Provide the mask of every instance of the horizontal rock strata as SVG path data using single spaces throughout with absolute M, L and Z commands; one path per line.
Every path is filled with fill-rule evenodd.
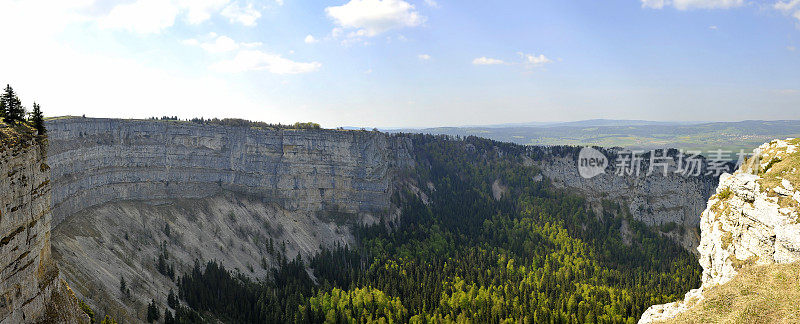
M 392 170 L 413 164 L 410 140 L 377 132 L 330 130 L 278 130 L 196 124 L 192 122 L 74 118 L 47 121 L 51 142 L 48 160 L 52 168 L 54 224 L 58 224 L 68 216 L 86 208 L 112 201 L 210 197 L 225 190 L 247 194 L 277 203 L 288 210 L 376 215 L 389 212 Z

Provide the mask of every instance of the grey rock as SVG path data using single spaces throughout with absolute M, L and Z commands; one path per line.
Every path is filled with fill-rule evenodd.
M 189 122 L 76 118 L 65 118 L 47 122 L 51 146 L 47 159 L 52 168 L 54 225 L 82 209 L 112 201 L 209 197 L 225 191 L 239 192 L 278 203 L 288 210 L 323 212 L 343 212 L 377 217 L 389 213 L 392 170 L 414 165 L 410 139 L 375 132 L 323 130 L 270 130 L 197 124 Z

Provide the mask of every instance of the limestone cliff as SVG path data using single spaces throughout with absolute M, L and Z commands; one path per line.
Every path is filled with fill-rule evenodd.
M 52 167 L 54 223 L 58 224 L 68 216 L 86 208 L 112 201 L 146 199 L 196 198 L 209 197 L 224 191 L 239 192 L 277 203 L 289 210 L 358 214 L 364 217 L 375 217 L 390 212 L 391 168 L 413 164 L 409 140 L 376 132 L 323 130 L 276 130 L 196 124 L 189 122 L 74 118 L 63 118 L 47 122 L 52 146 L 47 159 Z
M 48 160 L 52 168 L 54 222 L 58 223 L 53 236 L 54 255 L 77 295 L 100 314 L 107 314 L 123 322 L 137 322 L 145 319 L 147 305 L 152 299 L 164 306 L 168 290 L 178 291 L 174 279 L 158 269 L 157 256 L 165 256 L 167 266 L 177 275 L 190 272 L 195 260 L 202 262 L 214 260 L 253 279 L 264 279 L 280 257 L 271 247 L 292 259 L 299 254 L 306 260 L 322 248 L 353 244 L 352 226 L 359 223 L 373 223 L 384 217 L 395 217 L 399 210 L 390 203 L 395 175 L 414 164 L 410 139 L 369 131 L 260 129 L 172 121 L 66 118 L 47 122 L 51 144 Z M 121 280 L 126 280 L 127 291 L 120 290 Z
M 610 160 L 604 173 L 588 179 L 580 176 L 577 166 L 578 150 L 573 147 L 533 147 L 531 151 L 531 163 L 536 165 L 541 169 L 544 176 L 550 179 L 556 187 L 565 188 L 585 196 L 596 211 L 602 208 L 602 201 L 607 200 L 626 206 L 633 218 L 653 227 L 673 223 L 684 230 L 665 233 L 693 253 L 699 242 L 699 234 L 696 229 L 700 221 L 700 214 L 706 206 L 706 201 L 712 195 L 718 180 L 711 176 L 688 176 L 676 172 L 680 161 L 675 151 L 669 152 L 670 161 L 666 176 L 657 169 L 648 175 L 647 156 L 643 159 L 640 172 L 636 174 L 626 174 L 618 175 L 615 169 L 614 160 L 620 149 L 600 149 Z
M 790 263 L 800 260 L 800 192 L 795 189 L 800 183 L 800 149 L 800 139 L 788 139 L 769 142 L 759 147 L 752 158 L 732 175 L 723 175 L 715 194 L 708 202 L 708 206 L 701 216 L 702 237 L 698 250 L 700 254 L 699 262 L 703 268 L 702 286 L 688 293 L 683 301 L 664 305 L 653 306 L 643 315 L 640 323 L 668 320 L 702 305 L 707 290 L 731 281 L 743 267 L 754 265 L 764 265 Z M 774 291 L 779 291 L 782 287 L 774 287 Z
M 395 187 L 410 185 L 396 176 L 416 163 L 410 138 L 401 135 L 391 136 L 377 132 L 330 130 L 287 130 L 224 126 L 175 121 L 64 118 L 48 121 L 51 145 L 47 162 L 52 166 L 54 231 L 54 258 L 60 262 L 65 276 L 80 297 L 101 314 L 109 314 L 123 321 L 144 320 L 146 305 L 153 299 L 163 306 L 168 290 L 177 288 L 173 279 L 158 272 L 156 256 L 166 255 L 177 274 L 189 271 L 195 260 L 216 260 L 251 278 L 264 278 L 275 263 L 275 256 L 266 249 L 268 240 L 286 246 L 286 255 L 308 257 L 323 247 L 353 243 L 352 224 L 374 222 L 383 217 L 394 217 L 398 211 L 389 200 Z M 583 193 L 594 207 L 606 199 L 628 206 L 633 217 L 651 225 L 674 223 L 693 229 L 716 180 L 708 177 L 656 176 L 638 178 L 602 175 L 592 179 L 582 179 L 577 172 L 574 154 L 553 148 L 531 147 L 531 158 L 525 161 L 543 171 L 531 181 L 551 180 L 558 186 Z M 497 181 L 491 186 L 496 199 L 505 194 L 504 185 Z M 684 245 L 693 249 L 697 242 L 690 233 Z M 122 278 L 126 281 L 131 293 L 119 291 Z
M 0 322 L 7 323 L 39 322 L 43 321 L 62 322 L 78 322 L 81 317 L 77 302 L 69 289 L 59 277 L 59 270 L 52 258 L 50 240 L 51 218 L 50 200 L 51 190 L 49 167 L 45 162 L 45 143 L 30 134 L 31 130 L 24 126 L 10 127 L 0 124 L 0 236 Z

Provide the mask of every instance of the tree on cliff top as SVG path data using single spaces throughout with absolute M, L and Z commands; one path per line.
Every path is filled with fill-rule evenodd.
M 43 135 L 46 133 L 46 129 L 44 125 L 43 115 L 40 108 L 40 105 L 34 102 L 33 106 L 33 110 L 30 115 L 30 121 L 32 122 L 33 126 L 37 131 L 38 135 Z
M 0 107 L 2 107 L 3 112 L 2 116 L 4 120 L 7 124 L 14 124 L 24 120 L 25 110 L 20 100 L 10 85 L 7 85 L 2 95 L 0 95 Z

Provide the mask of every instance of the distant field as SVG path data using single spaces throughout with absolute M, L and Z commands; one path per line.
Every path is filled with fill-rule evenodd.
M 608 147 L 623 147 L 633 149 L 649 149 L 666 147 L 707 152 L 720 149 L 737 152 L 741 150 L 750 151 L 765 142 L 777 138 L 800 137 L 800 120 L 791 120 L 787 121 L 758 121 L 724 122 L 693 124 L 684 124 L 654 123 L 649 125 L 640 121 L 634 121 L 629 125 L 614 125 L 608 126 L 601 123 L 594 125 L 587 123 L 558 124 L 550 126 L 496 126 L 474 127 L 451 127 L 397 130 L 404 132 L 416 132 L 465 136 L 472 135 L 508 142 L 530 145 L 594 145 Z M 624 124 L 624 121 L 619 121 L 615 124 Z

